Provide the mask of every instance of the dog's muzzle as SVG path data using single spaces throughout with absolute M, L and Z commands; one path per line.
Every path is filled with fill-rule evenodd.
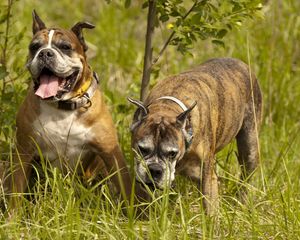
M 157 163 L 153 163 L 149 165 L 148 166 L 150 176 L 147 175 L 146 182 L 146 184 L 151 183 L 152 183 L 152 179 L 155 182 L 159 182 L 161 180 L 163 173 L 163 168 Z
M 41 98 L 44 99 L 48 99 L 54 97 L 58 99 L 65 93 L 69 92 L 74 84 L 75 84 L 77 77 L 78 79 L 79 70 L 75 70 L 72 74 L 66 77 L 62 77 L 57 74 L 50 69 L 46 67 L 44 67 L 41 72 L 38 78 L 35 82 L 35 94 Z
M 159 189 L 161 188 L 159 183 L 162 181 L 164 170 L 160 164 L 156 163 L 152 163 L 147 166 L 147 171 L 143 179 L 139 179 L 139 177 L 137 177 L 137 181 L 142 183 L 142 185 L 144 184 L 148 186 L 149 188 L 153 190 L 155 189 Z
M 68 66 L 68 72 L 64 72 L 64 64 L 60 64 L 58 61 L 58 58 L 53 50 L 49 48 L 45 48 L 40 51 L 35 58 L 36 58 L 36 63 L 38 67 L 35 68 L 38 69 L 34 78 L 35 90 L 35 94 L 42 99 L 57 99 L 57 100 L 61 98 L 63 94 L 69 92 L 75 84 L 80 72 L 80 68 Z
M 51 48 L 46 48 L 42 50 L 41 50 L 38 55 L 38 58 L 40 59 L 49 60 L 47 59 L 52 59 L 54 57 L 54 53 L 53 50 L 49 49 Z

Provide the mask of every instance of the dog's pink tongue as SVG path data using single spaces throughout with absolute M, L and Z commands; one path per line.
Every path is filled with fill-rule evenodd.
M 57 76 L 51 75 L 52 76 L 46 75 L 42 75 L 40 78 L 40 85 L 35 94 L 41 97 L 42 99 L 51 97 L 56 95 L 58 91 L 59 87 L 59 79 Z

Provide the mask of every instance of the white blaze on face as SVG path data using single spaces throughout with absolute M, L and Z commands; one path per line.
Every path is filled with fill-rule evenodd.
M 43 99 L 46 98 L 52 97 L 56 95 L 58 91 L 59 87 L 59 79 L 57 76 L 53 75 L 42 74 L 41 76 L 40 74 L 40 84 L 35 94 Z M 55 30 L 50 30 L 49 34 L 48 35 L 48 43 L 47 47 L 40 50 L 39 52 L 43 50 L 44 49 L 50 49 L 52 48 L 51 45 L 52 40 Z
M 44 74 L 43 73 L 40 77 L 40 83 L 39 87 L 35 93 L 35 94 L 43 99 L 46 98 L 54 96 L 57 94 L 59 85 L 59 78 L 58 80 L 57 76 L 51 76 Z M 41 49 L 37 54 L 37 55 L 40 54 L 41 51 L 45 49 L 51 49 L 51 44 L 53 36 L 55 31 L 54 30 L 50 30 L 50 31 L 48 34 L 48 45 L 44 48 Z
M 55 31 L 56 30 L 50 30 L 48 34 L 48 42 L 46 46 L 47 47 L 44 47 L 38 50 L 37 53 L 36 53 L 34 58 L 33 61 L 36 59 L 40 52 L 46 49 L 52 49 L 54 50 L 52 47 L 51 41 L 52 42 Z
M 48 35 L 48 44 L 46 48 L 52 48 L 51 45 L 52 40 L 55 30 L 50 30 L 49 34 Z

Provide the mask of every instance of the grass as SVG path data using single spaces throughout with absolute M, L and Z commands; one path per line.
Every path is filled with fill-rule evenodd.
M 264 98 L 264 119 L 260 135 L 261 149 L 261 159 L 260 166 L 249 185 L 249 196 L 246 204 L 241 204 L 234 196 L 234 189 L 238 176 L 238 167 L 235 154 L 236 144 L 232 144 L 217 155 L 220 180 L 221 206 L 217 217 L 209 218 L 203 213 L 201 203 L 202 196 L 195 185 L 181 177 L 177 177 L 175 190 L 160 195 L 155 193 L 149 207 L 149 219 L 145 220 L 123 215 L 120 203 L 111 196 L 106 184 L 86 188 L 72 176 L 63 176 L 55 170 L 50 171 L 43 182 L 36 185 L 31 194 L 32 201 L 24 199 L 21 207 L 10 221 L 1 214 L 0 221 L 0 239 L 200 239 L 298 239 L 300 235 L 300 152 L 299 123 L 300 79 L 300 2 L 296 0 L 274 0 L 267 3 L 263 10 L 265 14 L 264 19 L 253 19 L 225 37 L 226 48 L 215 47 L 208 41 L 198 43 L 193 51 L 193 56 L 183 56 L 170 47 L 161 61 L 160 66 L 159 78 L 185 70 L 212 57 L 227 56 L 239 58 L 248 63 L 250 58 L 251 66 L 259 79 Z M 31 38 L 31 12 L 34 7 L 49 26 L 69 27 L 77 21 L 84 19 L 94 23 L 97 27 L 93 30 L 84 31 L 90 46 L 91 64 L 101 77 L 101 88 L 112 111 L 126 159 L 132 166 L 129 127 L 134 110 L 126 101 L 127 95 L 138 98 L 141 75 L 146 12 L 141 10 L 135 2 L 131 8 L 127 9 L 115 2 L 109 5 L 99 1 L 67 0 L 60 1 L 58 6 L 50 1 L 22 0 L 14 3 L 12 10 L 12 23 L 10 31 L 10 44 L 8 50 L 8 82 L 4 91 L 1 82 L 1 160 L 8 160 L 11 152 L 14 129 L 14 116 L 17 108 L 24 96 L 29 76 L 24 68 L 27 52 L 27 45 Z M 164 34 L 157 30 L 156 46 L 161 46 Z M 0 31 L 3 32 L 5 26 L 1 23 Z M 157 80 L 153 78 L 152 85 Z

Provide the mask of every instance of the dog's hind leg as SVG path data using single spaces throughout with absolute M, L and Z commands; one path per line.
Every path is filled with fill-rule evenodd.
M 7 193 L 9 197 L 9 204 L 12 211 L 17 208 L 18 205 L 22 195 L 26 190 L 27 189 L 29 184 L 29 180 L 32 170 L 32 163 L 33 155 L 31 154 L 20 152 L 19 152 L 15 154 L 14 159 L 12 163 L 9 167 L 8 175 L 6 176 L 5 183 L 9 190 L 8 189 Z
M 254 172 L 258 165 L 259 157 L 259 151 L 257 133 L 253 129 L 249 131 L 249 130 L 245 131 L 244 129 L 241 129 L 237 136 L 238 158 L 241 169 L 241 179 L 243 180 L 247 180 L 252 173 Z
M 248 108 L 252 109 L 247 111 L 241 128 L 236 137 L 237 141 L 238 155 L 238 159 L 241 169 L 241 181 L 245 183 L 245 181 L 247 182 L 257 167 L 258 166 L 260 154 L 259 149 L 259 144 L 258 133 L 260 124 L 261 114 L 260 108 L 256 109 L 257 110 L 252 112 L 253 106 Z M 246 187 L 241 187 L 239 192 L 242 199 L 246 197 Z

